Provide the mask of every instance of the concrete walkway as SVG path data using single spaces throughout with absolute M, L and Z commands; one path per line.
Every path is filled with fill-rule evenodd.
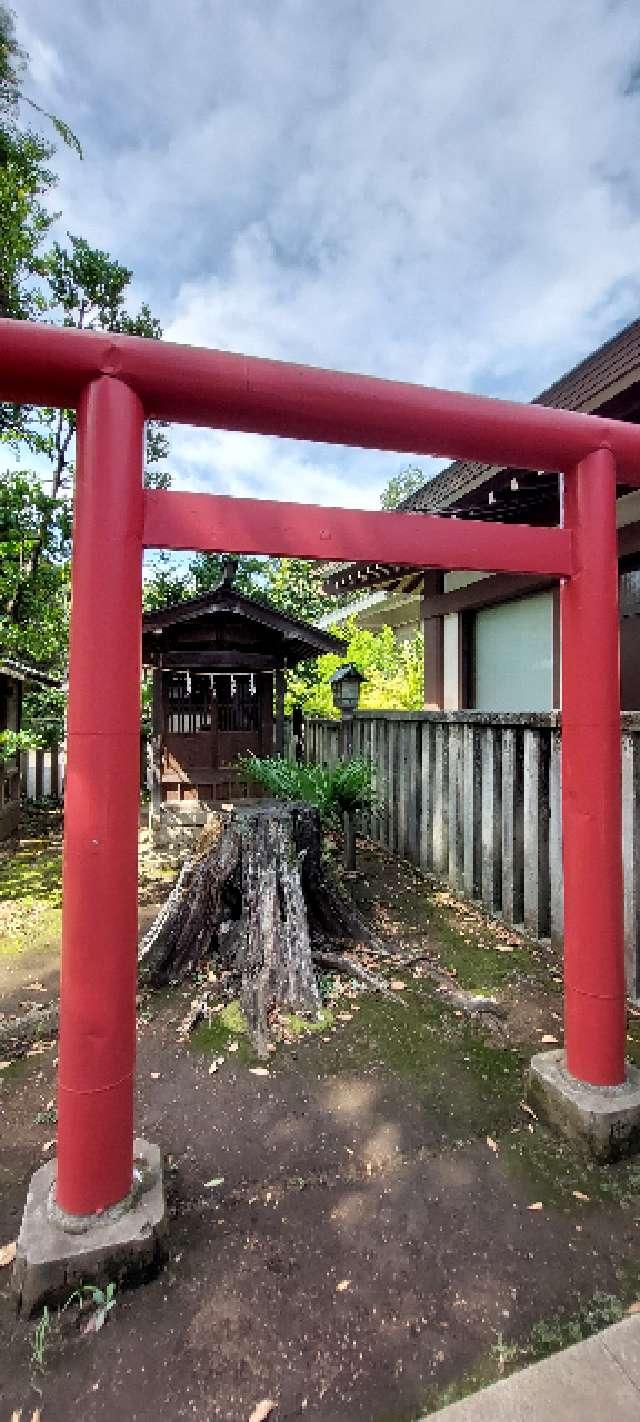
M 439 1422 L 640 1422 L 640 1315 L 634 1315 L 594 1336 L 438 1412 L 429 1414 Z

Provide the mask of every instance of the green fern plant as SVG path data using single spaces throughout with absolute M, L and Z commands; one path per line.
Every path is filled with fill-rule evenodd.
M 371 763 L 361 758 L 339 761 L 332 767 L 299 764 L 279 758 L 248 755 L 238 761 L 241 772 L 276 798 L 291 800 L 301 800 L 317 806 L 324 821 L 331 824 L 340 823 L 345 812 L 355 813 L 367 810 L 375 810 L 376 802 Z

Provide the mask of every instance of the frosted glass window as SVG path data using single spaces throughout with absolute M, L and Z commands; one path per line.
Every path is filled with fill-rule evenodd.
M 553 687 L 553 640 L 552 593 L 541 594 L 477 611 L 475 625 L 475 704 L 477 709 L 488 711 L 548 711 L 552 709 Z
M 459 622 L 458 613 L 445 615 L 443 628 L 444 644 L 444 709 L 459 709 Z

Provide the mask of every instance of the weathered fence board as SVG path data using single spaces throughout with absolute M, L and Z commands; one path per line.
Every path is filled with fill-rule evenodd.
M 550 929 L 551 939 L 554 944 L 560 944 L 563 936 L 563 889 L 562 866 L 562 823 L 561 800 L 561 743 L 560 734 L 557 729 L 551 729 L 550 736 L 549 794 L 549 869 L 550 891 Z
M 429 722 L 424 722 L 419 726 L 420 740 L 420 843 L 419 862 L 425 871 L 433 870 L 433 804 L 434 782 L 434 743 L 433 728 Z
M 525 729 L 523 740 L 524 781 L 523 796 L 523 916 L 525 928 L 534 938 L 549 937 L 550 905 L 549 866 L 549 756 L 548 737 L 538 730 Z
M 624 907 L 625 960 L 628 988 L 631 996 L 637 998 L 640 992 L 640 978 L 637 947 L 640 942 L 640 851 L 638 815 L 638 794 L 640 787 L 640 745 L 637 738 L 629 734 L 623 734 L 622 743 L 623 833 Z
M 447 872 L 449 859 L 448 848 L 449 844 L 448 821 L 449 800 L 448 795 L 449 769 L 449 728 L 440 724 L 436 725 L 433 815 L 433 865 L 436 872 L 442 874 Z
M 499 911 L 501 904 L 502 870 L 502 832 L 501 787 L 502 779 L 501 736 L 491 725 L 481 729 L 482 743 L 481 778 L 482 792 L 480 841 L 481 863 L 481 896 L 485 908 L 490 914 Z

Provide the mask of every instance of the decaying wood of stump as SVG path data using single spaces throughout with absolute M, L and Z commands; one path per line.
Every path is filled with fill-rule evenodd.
M 317 1018 L 320 1000 L 314 964 L 329 966 L 327 948 L 356 944 L 383 952 L 354 906 L 345 898 L 323 860 L 320 818 L 317 809 L 306 804 L 264 801 L 248 806 L 241 804 L 212 814 L 193 855 L 184 864 L 172 892 L 140 946 L 141 969 L 153 984 L 179 979 L 205 961 L 217 960 L 223 968 L 238 973 L 240 998 L 257 1051 L 266 1053 L 269 1014 L 275 1007 Z M 330 966 L 382 988 L 384 982 L 335 951 Z
M 0 1017 L 0 1053 L 12 1057 L 21 1055 L 36 1041 L 48 1041 L 57 1035 L 58 1027 L 58 1002 L 42 1007 L 35 1007 L 18 1017 Z

